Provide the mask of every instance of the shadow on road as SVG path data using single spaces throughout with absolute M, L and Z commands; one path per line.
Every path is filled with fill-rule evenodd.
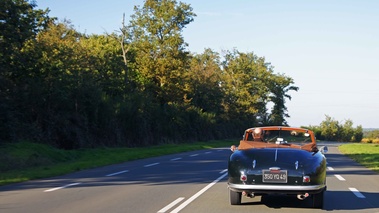
M 352 192 L 348 191 L 327 191 L 325 195 L 324 205 L 323 210 L 331 211 L 338 210 L 350 211 L 357 210 L 364 210 L 375 209 L 379 208 L 379 201 L 375 203 L 369 203 L 365 201 L 367 200 L 354 198 Z M 241 205 L 255 206 L 258 205 L 264 205 L 270 208 L 276 209 L 289 208 L 296 208 L 301 209 L 312 208 L 312 201 L 310 197 L 302 201 L 297 199 L 296 196 L 274 195 L 265 195 L 261 197 L 260 202 L 255 199 L 251 202 L 245 200 Z M 378 197 L 379 193 L 367 193 L 363 192 L 362 194 L 367 197 Z
M 220 176 L 220 171 L 227 169 L 227 159 L 230 154 L 230 149 L 224 150 L 220 148 L 212 151 L 223 150 L 214 155 L 210 154 L 206 154 L 208 150 L 193 152 L 200 155 L 193 157 L 189 157 L 192 152 L 189 152 L 179 161 L 172 161 L 170 157 L 166 157 L 166 159 L 154 158 L 139 160 L 119 164 L 81 171 L 61 176 L 51 178 L 29 181 L 21 183 L 7 185 L 0 187 L 0 192 L 5 191 L 10 191 L 34 189 L 42 188 L 42 189 L 58 187 L 64 185 L 80 182 L 81 184 L 74 187 L 86 187 L 109 186 L 119 185 L 122 186 L 139 184 L 148 185 L 164 185 L 183 184 L 206 183 Z M 127 172 L 112 176 L 106 176 L 109 174 L 127 170 Z M 160 162 L 158 165 L 149 167 L 145 166 L 156 162 Z

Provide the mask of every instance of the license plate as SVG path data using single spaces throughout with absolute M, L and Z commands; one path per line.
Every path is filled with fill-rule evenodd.
M 277 170 L 273 171 L 269 170 L 263 170 L 262 175 L 263 182 L 268 183 L 287 183 L 287 170 Z

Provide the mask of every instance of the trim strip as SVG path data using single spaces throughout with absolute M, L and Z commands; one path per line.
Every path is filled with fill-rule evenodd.
M 275 163 L 277 161 L 278 149 L 277 147 L 275 154 Z
M 229 188 L 235 189 L 248 190 L 258 190 L 277 191 L 314 191 L 322 189 L 326 185 L 321 185 L 301 186 L 292 186 L 268 185 L 252 185 L 234 184 L 229 184 Z

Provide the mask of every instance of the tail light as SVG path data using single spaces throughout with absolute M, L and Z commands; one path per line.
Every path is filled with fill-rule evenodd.
M 303 183 L 309 183 L 310 181 L 310 176 L 303 176 Z
M 247 181 L 247 176 L 245 174 L 241 174 L 240 179 L 242 181 Z

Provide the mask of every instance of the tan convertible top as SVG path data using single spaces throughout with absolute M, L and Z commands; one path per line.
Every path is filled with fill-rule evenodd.
M 273 126 L 270 126 L 266 127 L 258 127 L 254 128 L 250 128 L 246 130 L 244 135 L 243 140 L 241 140 L 239 145 L 238 148 L 240 150 L 252 149 L 257 148 L 288 148 L 299 149 L 309 151 L 313 151 L 317 150 L 317 147 L 315 137 L 313 131 L 306 129 L 294 127 Z M 286 144 L 282 144 L 270 143 L 263 141 L 256 141 L 249 139 L 249 133 L 250 135 L 257 131 L 258 128 L 261 130 L 259 131 L 265 132 L 271 130 L 293 131 L 297 132 L 298 133 L 308 133 L 311 140 L 312 141 L 304 145 L 290 144 L 291 143 Z

